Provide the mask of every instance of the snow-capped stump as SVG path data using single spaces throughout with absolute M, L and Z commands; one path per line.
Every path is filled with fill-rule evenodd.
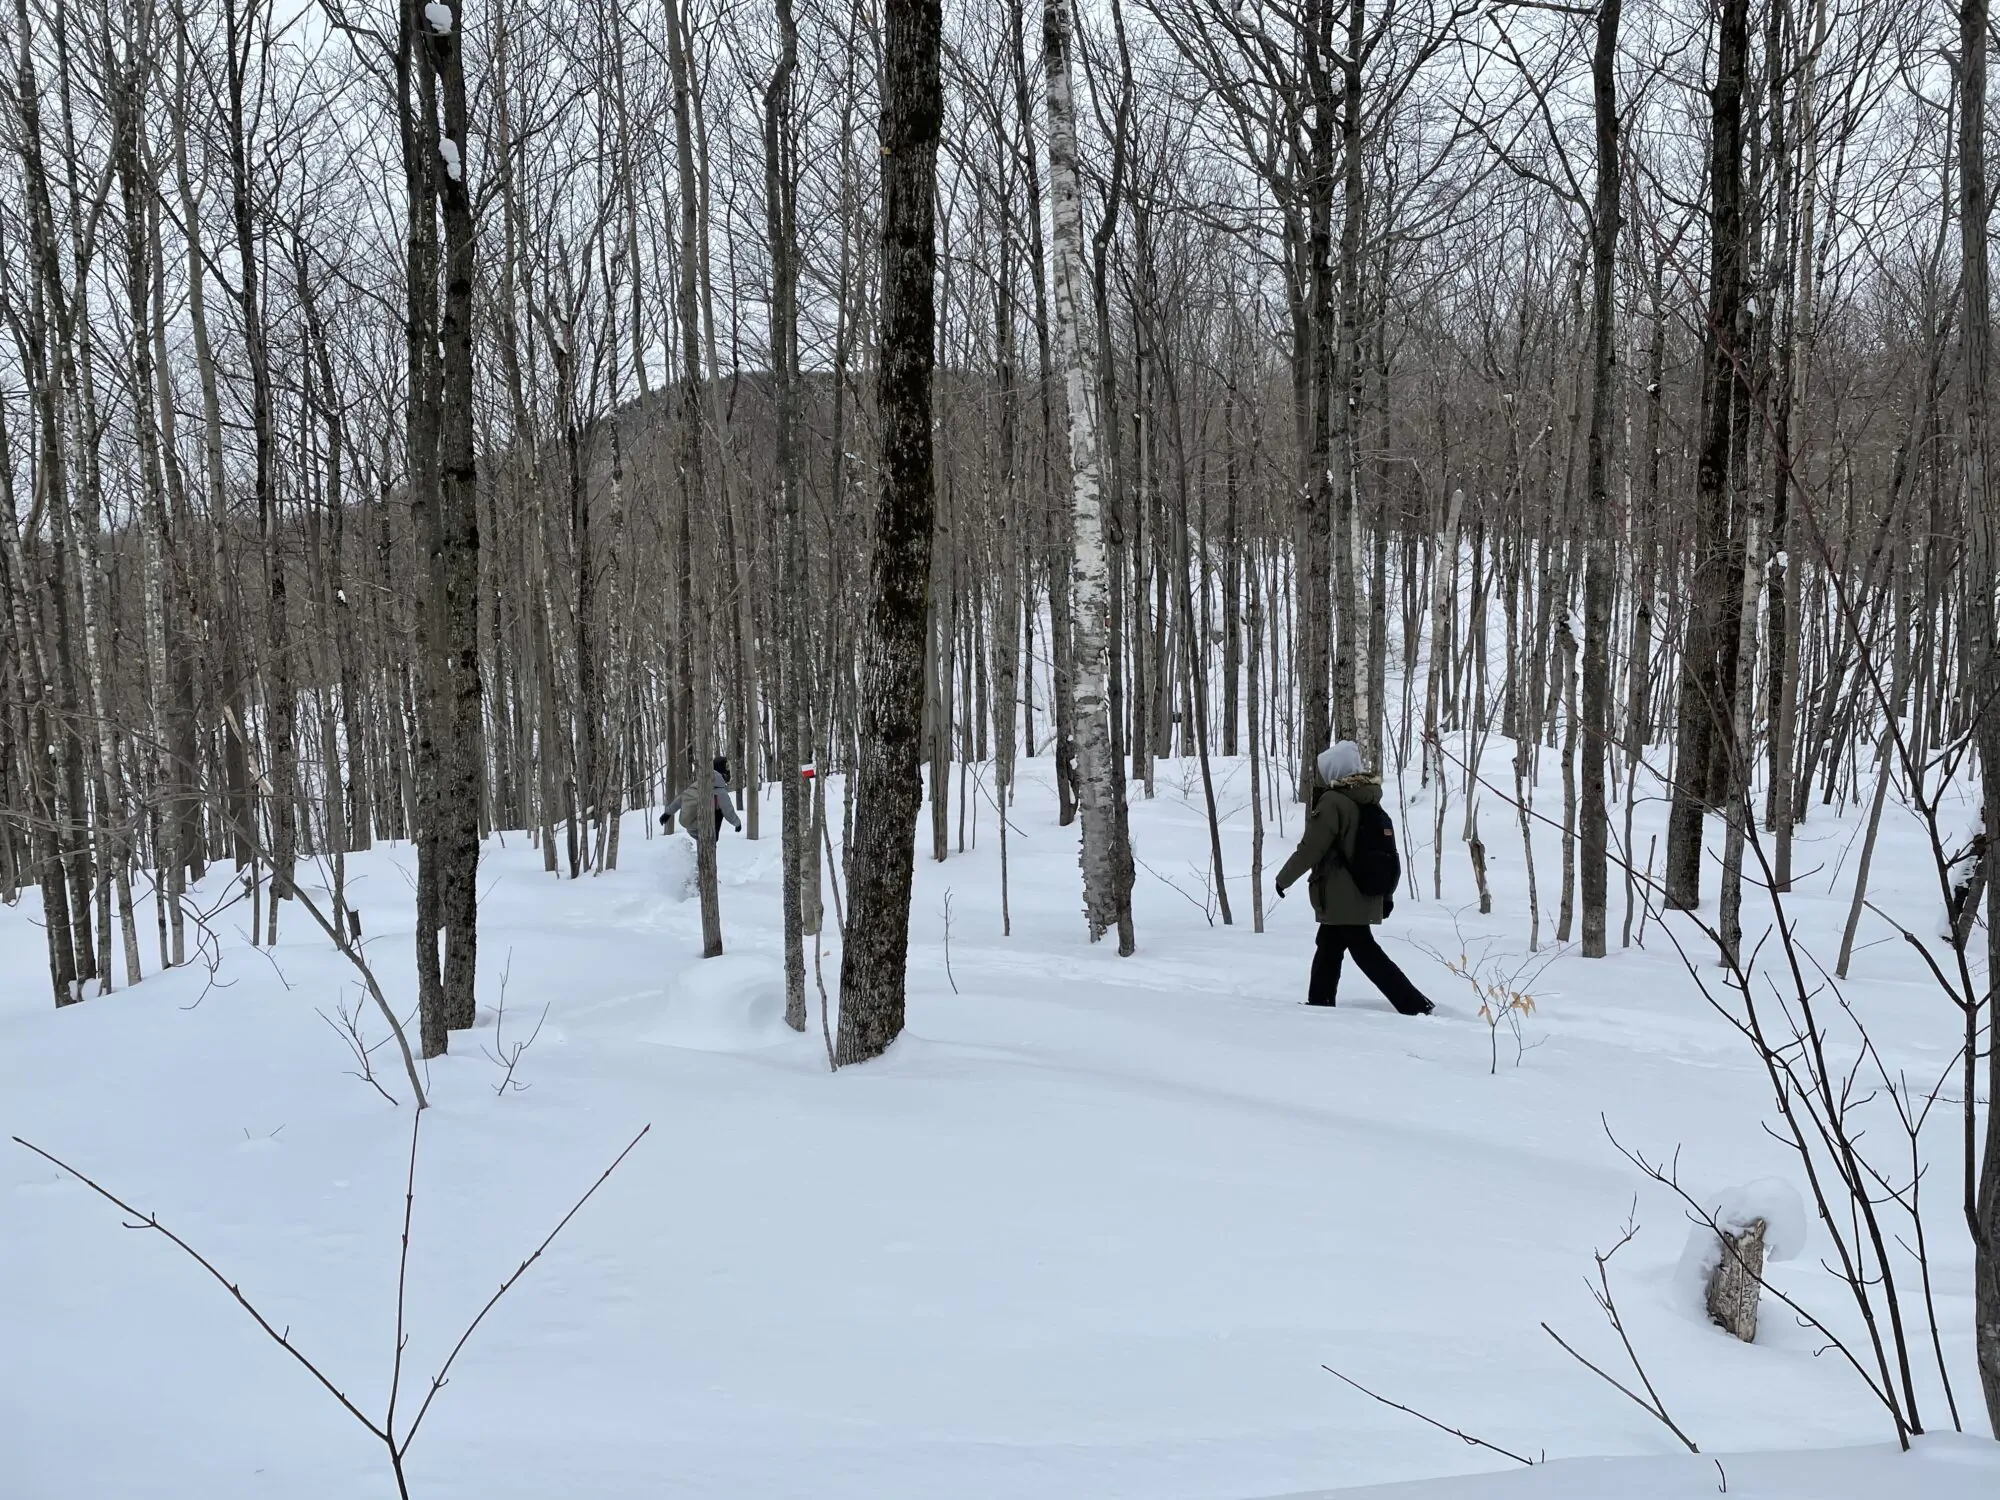
M 1706 1305 L 1711 1319 L 1743 1342 L 1755 1342 L 1759 1299 L 1766 1251 L 1767 1221 L 1758 1217 L 1738 1229 L 1719 1229 L 1719 1251 L 1706 1288 Z
M 452 13 L 448 6 L 436 0 L 427 0 L 423 10 L 428 27 L 434 34 L 447 35 L 452 31 L 453 25 Z
M 1698 1280 L 1708 1318 L 1744 1342 L 1755 1342 L 1759 1298 L 1767 1264 L 1794 1259 L 1803 1249 L 1808 1219 L 1798 1191 L 1781 1179 L 1764 1179 L 1715 1195 L 1706 1221 L 1692 1227 L 1682 1266 Z

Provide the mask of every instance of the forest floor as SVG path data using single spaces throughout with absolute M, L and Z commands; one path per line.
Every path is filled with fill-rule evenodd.
M 727 957 L 703 966 L 685 842 L 631 816 L 618 872 L 572 883 L 549 876 L 525 837 L 489 844 L 482 864 L 480 1024 L 430 1067 L 410 1251 L 406 1376 L 397 1420 L 405 1425 L 461 1329 L 643 1125 L 652 1131 L 477 1331 L 409 1452 L 410 1493 L 424 1500 L 666 1496 L 835 1500 L 1244 1500 L 1428 1478 L 1382 1498 L 1676 1497 L 1727 1493 L 1777 1500 L 1993 1496 L 2000 1445 L 1945 1437 L 1896 1454 L 1892 1426 L 1853 1372 L 1769 1299 L 1755 1346 L 1709 1325 L 1684 1262 L 1687 1215 L 1611 1146 L 1671 1158 L 1700 1195 L 1800 1173 L 1769 1133 L 1771 1090 L 1753 1054 L 1708 1007 L 1658 922 L 1623 952 L 1614 877 L 1610 960 L 1557 955 L 1533 982 L 1520 1053 L 1438 955 L 1512 967 L 1529 958 L 1520 833 L 1504 804 L 1484 801 L 1495 914 L 1479 917 L 1451 805 L 1442 902 L 1431 897 L 1431 807 L 1411 788 L 1417 868 L 1383 941 L 1439 1007 L 1433 1018 L 1398 1017 L 1350 967 L 1336 1011 L 1302 1006 L 1314 928 L 1302 889 L 1251 931 L 1247 768 L 1217 764 L 1233 927 L 1205 912 L 1206 823 L 1193 766 L 1163 765 L 1155 800 L 1133 796 L 1138 956 L 1085 942 L 1073 830 L 1058 829 L 1046 760 L 1027 762 L 1009 853 L 1013 937 L 1002 937 L 997 831 L 986 805 L 970 853 L 917 864 L 907 1033 L 884 1060 L 831 1074 L 817 1004 L 805 1036 L 783 1028 L 776 796 L 758 843 L 725 832 L 720 853 Z M 197 1246 L 369 1416 L 387 1405 L 411 1110 L 392 1047 L 374 1054 L 387 1104 L 319 1013 L 359 1004 L 353 972 L 296 910 L 272 953 L 249 945 L 247 902 L 218 917 L 219 968 L 191 967 L 55 1012 L 33 897 L 0 914 L 0 1129 L 54 1153 Z M 379 1445 L 187 1258 L 25 1149 L 0 1154 L 0 1487 L 7 1500 L 362 1500 L 396 1493 Z M 1960 1022 L 1890 927 L 1866 915 L 1849 995 L 1894 1067 L 1927 1078 L 1950 1066 Z M 1970 1256 L 1957 1206 L 1956 1108 L 1931 1129 L 1931 1273 L 1964 1425 L 1983 1434 L 1971 1353 Z M 347 886 L 392 999 L 410 1004 L 413 852 L 392 846 L 349 860 Z M 1830 969 L 1851 894 L 1858 820 L 1818 809 L 1801 833 L 1793 920 Z M 1568 1357 L 1540 1323 L 1623 1377 L 1619 1349 L 1586 1284 L 1631 1215 L 1641 1229 L 1609 1267 L 1620 1314 L 1656 1388 L 1703 1457 Z M 1918 931 L 1936 929 L 1935 881 L 1916 821 L 1890 808 L 1871 886 Z M 1845 1333 L 1856 1320 L 1814 1229 L 1771 1280 Z M 1589 1461 L 1462 1481 L 1509 1463 L 1368 1399 L 1321 1366 L 1520 1454 Z M 1555 834 L 1537 835 L 1543 909 L 1553 912 L 1561 871 Z M 505 976 L 501 1048 L 534 1035 L 507 1087 L 492 1054 Z M 1916 1373 L 1929 1426 L 1950 1428 L 1934 1368 Z M 1664 803 L 1647 801 L 1638 843 L 1665 824 Z M 1266 883 L 1292 841 L 1269 830 Z M 1753 938 L 1769 920 L 1754 891 L 1745 909 Z M 839 973 L 830 901 L 825 978 Z

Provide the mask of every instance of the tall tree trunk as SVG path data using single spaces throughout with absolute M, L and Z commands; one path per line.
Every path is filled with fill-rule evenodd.
M 1078 322 L 1085 314 L 1083 241 L 1070 55 L 1072 21 L 1069 0 L 1045 0 L 1043 22 L 1049 139 L 1051 219 L 1053 246 L 1053 306 L 1056 358 L 1063 369 L 1071 460 L 1074 558 L 1071 609 L 1074 637 L 1077 780 L 1082 821 L 1082 864 L 1087 925 L 1093 942 L 1116 927 L 1121 957 L 1135 951 L 1131 903 L 1133 862 L 1118 815 L 1122 792 L 1111 741 L 1107 641 L 1110 585 L 1100 496 L 1094 360 Z
M 1024 216 L 1038 356 L 1036 383 L 1039 388 L 1044 444 L 1041 461 L 1045 478 L 1049 467 L 1046 446 L 1052 439 L 1052 377 L 1047 308 L 1047 281 L 1041 225 L 1039 167 L 1034 145 L 1034 120 L 1026 50 L 1023 0 L 1007 0 L 1007 21 L 1010 44 L 1009 64 L 1014 87 L 1016 149 L 1026 184 L 1026 197 L 1030 207 Z M 1036 617 L 1033 512 L 1021 505 L 1018 544 L 1021 556 L 1020 608 L 1022 680 L 1022 754 L 1031 759 L 1037 755 L 1034 709 L 1035 658 L 1034 639 Z M 1071 795 L 1067 771 L 1059 767 L 1057 780 L 1060 804 L 1066 813 Z
M 175 39 L 176 106 L 172 113 L 175 179 L 187 252 L 187 317 L 202 400 L 204 497 L 208 518 L 210 578 L 207 613 L 197 619 L 189 612 L 202 650 L 214 667 L 221 701 L 224 795 L 222 809 L 235 865 L 239 870 L 250 862 L 255 816 L 249 790 L 248 756 L 242 728 L 246 715 L 237 632 L 232 628 L 233 600 L 227 588 L 226 548 L 229 532 L 224 483 L 223 429 L 218 372 L 207 320 L 206 288 L 208 259 L 202 240 L 200 207 L 189 166 L 188 137 L 192 93 L 185 28 L 177 28 Z M 190 724 L 189 749 L 196 739 Z M 172 404 L 163 402 L 163 419 Z
M 884 0 L 880 143 L 882 184 L 880 342 L 877 397 L 881 455 L 868 612 L 861 633 L 861 753 L 850 863 L 849 907 L 836 1061 L 845 1065 L 881 1054 L 903 1029 L 922 708 L 922 674 L 934 516 L 931 387 L 935 359 L 936 159 L 943 109 L 940 67 L 942 18 L 940 0 Z
M 1364 687 L 1368 679 L 1360 663 L 1361 625 L 1365 605 L 1359 556 L 1361 411 L 1364 388 L 1359 338 L 1365 179 L 1363 113 L 1366 0 L 1348 0 L 1346 45 L 1339 50 L 1342 81 L 1341 122 L 1342 214 L 1338 274 L 1339 295 L 1337 363 L 1330 373 L 1338 384 L 1323 400 L 1338 413 L 1335 428 L 1338 474 L 1332 477 L 1333 584 L 1335 612 L 1332 706 L 1334 729 L 1341 738 L 1364 739 L 1371 716 Z
M 1022 678 L 1021 635 L 1024 518 L 1021 500 L 1019 394 L 1017 376 L 1015 211 L 1011 200 L 1000 203 L 1001 222 L 998 267 L 995 279 L 995 359 L 999 401 L 997 457 L 999 467 L 998 502 L 995 508 L 995 544 L 1000 575 L 999 607 L 993 630 L 995 657 L 995 806 L 998 818 L 1002 935 L 1011 936 L 1009 872 L 1009 825 L 1016 766 L 1016 723 L 1014 709 Z M 1018 0 L 1012 18 L 1018 22 Z
M 804 958 L 805 915 L 804 888 L 809 872 L 816 880 L 817 862 L 807 860 L 812 851 L 811 787 L 802 771 L 811 754 L 808 622 L 806 617 L 804 529 L 800 514 L 801 469 L 796 438 L 797 302 L 798 256 L 792 82 L 797 60 L 797 30 L 792 0 L 775 0 L 781 50 L 763 101 L 766 230 L 771 267 L 770 330 L 779 531 L 779 750 L 786 1021 L 793 1030 L 804 1031 L 807 1021 Z
M 451 29 L 429 32 L 427 42 L 438 84 L 442 111 L 437 145 L 443 177 L 437 181 L 444 233 L 444 294 L 439 338 L 441 369 L 439 544 L 443 602 L 444 711 L 448 737 L 441 767 L 440 905 L 447 936 L 442 988 L 447 1024 L 453 1030 L 472 1028 L 476 1019 L 477 885 L 484 779 L 482 679 L 478 637 L 479 543 L 474 418 L 474 296 L 476 233 L 468 175 L 468 105 L 463 66 L 462 0 L 450 0 Z
M 1333 412 L 1336 390 L 1338 312 L 1331 241 L 1335 183 L 1335 0 L 1310 0 L 1305 13 L 1306 74 L 1311 104 L 1308 138 L 1303 319 L 1294 317 L 1294 333 L 1305 333 L 1306 342 L 1294 350 L 1294 361 L 1306 370 L 1301 385 L 1306 397 L 1306 451 L 1299 480 L 1295 544 L 1298 552 L 1296 649 L 1300 723 L 1298 798 L 1309 800 L 1314 784 L 1313 760 L 1339 728 L 1340 708 L 1328 699 L 1333 646 L 1331 558 L 1335 545 L 1335 492 L 1342 480 L 1335 467 Z
M 1261 740 L 1262 683 L 1259 676 L 1263 653 L 1263 622 L 1262 595 L 1254 554 L 1248 559 L 1246 600 L 1247 658 L 1247 722 L 1251 827 L 1251 852 L 1250 877 L 1254 932 L 1264 933 L 1265 912 L 1263 888 L 1264 817 L 1262 800 L 1263 754 Z
M 1965 374 L 1965 480 L 1972 545 L 1962 597 L 1966 614 L 1963 629 L 1976 673 L 1971 688 L 1981 765 L 1985 828 L 1990 837 L 2000 830 L 2000 691 L 2000 622 L 1996 622 L 1990 582 L 2000 570 L 2000 507 L 1996 507 L 1989 471 L 1989 383 L 1991 366 L 1988 234 L 1990 211 L 1985 144 L 1988 0 L 1960 0 L 1959 190 L 1963 296 L 1962 357 Z M 2000 1438 L 2000 1046 L 1989 1046 L 1986 1123 L 1977 1190 L 1966 1203 L 1975 1250 L 1976 1355 L 1990 1427 Z M 1987 880 L 1989 973 L 2000 973 L 2000 881 Z M 1967 1151 L 1973 1129 L 1972 1077 L 1966 1078 Z M 2000 1002 L 1988 998 L 1988 1018 L 2000 1010 Z M 1968 1020 L 1968 1047 L 1975 1040 Z
M 1681 664 L 1675 782 L 1669 822 L 1665 896 L 1668 907 L 1692 911 L 1700 902 L 1704 817 L 1726 794 L 1717 774 L 1733 719 L 1735 606 L 1740 576 L 1731 566 L 1731 542 L 1741 475 L 1734 468 L 1743 365 L 1750 351 L 1739 341 L 1745 265 L 1743 226 L 1743 100 L 1748 72 L 1748 0 L 1723 0 L 1719 21 L 1717 73 L 1711 92 L 1709 289 L 1703 340 L 1703 397 L 1695 505 L 1696 566 Z
M 1446 768 L 1443 758 L 1441 708 L 1449 712 L 1450 704 L 1447 688 L 1448 628 L 1456 613 L 1455 580 L 1465 497 L 1462 489 L 1454 487 L 1448 502 L 1442 538 L 1432 560 L 1430 653 L 1427 670 L 1422 779 L 1427 786 L 1434 771 L 1439 782 L 1438 802 L 1442 817 Z M 1414 659 L 1410 661 L 1408 670 L 1414 670 Z
M 582 865 L 591 861 L 590 839 L 584 825 L 596 824 L 604 705 L 598 674 L 600 661 L 597 637 L 596 567 L 589 499 L 589 448 L 594 422 L 581 408 L 583 397 L 578 388 L 576 328 L 572 319 L 563 326 L 561 339 L 551 339 L 551 357 L 557 371 L 557 400 L 562 412 L 566 466 L 570 555 L 575 577 L 572 625 L 575 679 L 573 712 L 574 776 L 569 800 L 571 816 L 568 837 L 571 879 L 578 878 Z
M 1580 822 L 1581 951 L 1584 957 L 1604 957 L 1607 950 L 1607 871 L 1608 813 L 1606 779 L 1607 743 L 1611 727 L 1610 635 L 1614 628 L 1612 536 L 1609 484 L 1609 449 L 1613 425 L 1614 335 L 1614 277 L 1621 194 L 1615 69 L 1622 0 L 1600 0 L 1592 65 L 1596 152 L 1595 201 L 1591 227 L 1593 371 L 1588 433 L 1585 601 L 1582 701 L 1582 759 Z
M 441 26 L 438 7 L 403 0 L 397 64 L 406 183 L 410 203 L 408 313 L 409 406 L 406 444 L 413 517 L 423 570 L 418 688 L 418 901 L 416 942 L 423 1051 L 433 1057 L 447 1049 L 450 1030 L 470 1028 L 476 1018 L 476 922 L 483 732 L 478 644 L 478 528 L 472 399 L 474 228 L 467 176 L 467 113 L 461 49 L 461 0 L 449 0 Z M 437 230 L 441 216 L 444 241 L 441 265 Z
M 179 619 L 169 582 L 173 537 L 162 461 L 155 395 L 152 227 L 155 198 L 142 166 L 143 107 L 156 38 L 134 26 L 122 66 L 114 63 L 116 96 L 113 152 L 123 211 L 124 270 L 130 323 L 127 356 L 131 363 L 132 416 L 144 502 L 143 538 L 148 697 L 145 761 L 153 810 L 153 851 L 160 902 L 169 915 L 174 940 L 162 953 L 163 966 L 184 958 L 184 921 L 179 896 L 186 865 L 178 852 L 183 831 L 179 790 L 188 784 L 189 769 L 176 762 L 169 733 L 174 687 L 180 676 Z
M 1638 768 L 1645 753 L 1652 744 L 1653 652 L 1658 559 L 1663 525 L 1658 510 L 1664 394 L 1666 319 L 1662 296 L 1664 252 L 1652 258 L 1648 286 L 1651 329 L 1648 344 L 1640 503 L 1632 505 L 1630 475 L 1625 483 L 1635 551 L 1625 726 L 1628 753 L 1624 823 L 1624 874 L 1625 904 L 1620 946 L 1631 945 L 1637 889 L 1633 824 Z
M 15 0 L 19 141 L 33 259 L 33 286 L 22 327 L 37 426 L 37 494 L 24 531 L 13 509 L 9 467 L 7 534 L 18 638 L 28 690 L 34 694 L 29 747 L 43 770 L 42 884 L 55 1004 L 62 1006 L 82 999 L 82 983 L 95 975 L 95 951 L 89 928 L 88 880 L 75 880 L 76 821 L 82 814 L 81 756 L 75 730 L 78 717 L 67 620 L 64 534 L 68 500 L 61 408 L 64 304 L 59 250 L 42 149 L 40 99 L 26 0 Z M 53 664 L 42 658 L 27 603 L 33 587 L 26 564 L 42 512 L 57 518 L 45 551 L 57 651 Z M 56 702 L 53 714 L 43 712 L 52 680 Z
M 175 643 L 168 656 L 172 678 L 165 746 L 172 784 L 179 794 L 172 813 L 176 858 L 175 889 L 202 878 L 206 865 L 198 740 L 195 657 L 194 590 L 187 559 L 192 523 L 183 468 L 178 457 L 178 422 L 168 351 L 166 298 L 157 294 L 151 299 L 150 350 L 168 520 L 181 539 L 167 572 L 168 631 Z M 156 198 L 147 215 L 148 250 L 154 286 L 166 286 L 166 265 L 161 225 L 165 204 Z M 184 926 L 176 903 L 174 925 L 174 963 L 184 962 Z M 146 163 L 156 177 L 160 167 L 149 156 Z
M 1780 893 L 1791 890 L 1795 824 L 1798 820 L 1796 769 L 1801 690 L 1801 569 L 1794 560 L 1804 534 L 1793 497 L 1792 424 L 1794 409 L 1803 404 L 1815 334 L 1819 128 L 1816 91 L 1818 62 L 1827 27 L 1827 0 L 1814 0 L 1811 40 L 1800 63 L 1797 87 L 1800 165 L 1791 173 L 1798 201 L 1796 232 L 1782 273 L 1787 309 L 1784 340 L 1780 349 L 1774 439 L 1776 461 L 1772 523 L 1775 548 L 1768 606 L 1771 661 L 1769 679 L 1770 765 L 1766 821 L 1774 832 L 1774 880 Z
M 414 771 L 416 814 L 412 837 L 418 852 L 415 928 L 421 1051 L 426 1058 L 444 1054 L 449 1042 L 441 969 L 438 835 L 441 732 L 435 694 L 441 631 L 437 581 L 439 515 L 438 268 L 436 189 L 436 89 L 419 37 L 426 23 L 417 0 L 403 0 L 400 7 L 397 82 L 407 205 L 406 280 L 406 382 L 405 463 L 412 527 L 423 582 L 415 592 L 416 637 Z
M 235 0 L 224 5 L 225 38 L 229 53 L 226 69 L 230 204 L 238 263 L 236 286 L 250 386 L 253 467 L 251 475 L 266 596 L 267 675 L 264 707 L 272 879 L 267 942 L 276 942 L 279 902 L 289 898 L 297 845 L 296 788 L 297 783 L 296 708 L 291 669 L 286 573 L 281 548 L 275 472 L 275 400 L 265 328 L 257 214 L 251 170 L 251 70 L 261 28 L 255 0 L 240 10 Z
M 1221 582 L 1222 644 L 1222 670 L 1220 754 L 1229 759 L 1239 755 L 1238 723 L 1241 706 L 1241 675 L 1243 655 L 1242 588 L 1244 540 L 1240 522 L 1241 502 L 1240 445 L 1235 429 L 1237 391 L 1233 375 L 1226 383 L 1222 423 L 1225 448 L 1224 547 Z
M 56 764 L 48 701 L 48 667 L 32 605 L 34 587 L 22 538 L 20 518 L 15 494 L 13 461 L 0 413 L 0 571 L 5 573 L 6 595 L 22 731 L 30 847 L 42 896 L 42 909 L 54 1003 L 60 1007 L 80 998 L 58 821 Z
M 694 597 L 695 553 L 693 518 L 698 506 L 704 518 L 713 513 L 717 498 L 709 492 L 703 437 L 703 370 L 699 291 L 701 266 L 699 199 L 693 113 L 693 79 L 685 17 L 677 0 L 667 5 L 680 208 L 680 257 L 677 308 L 681 346 L 678 471 L 680 488 L 679 627 L 684 640 L 684 763 L 681 769 L 684 818 L 693 831 L 697 853 L 697 877 L 705 958 L 722 952 L 712 779 L 709 765 L 716 739 L 713 590 L 698 604 Z

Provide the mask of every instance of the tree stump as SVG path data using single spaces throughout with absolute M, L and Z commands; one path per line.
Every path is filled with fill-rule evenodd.
M 1976 926 L 1984 891 L 1988 878 L 1988 864 L 1983 847 L 1983 836 L 1974 843 L 1981 847 L 1978 861 L 1964 883 L 1953 892 L 1954 903 L 1951 913 L 1951 939 L 1956 950 L 1964 951 Z
M 1744 1342 L 1755 1342 L 1762 1269 L 1765 1263 L 1767 1223 L 1761 1216 L 1738 1228 L 1717 1227 L 1722 1251 L 1707 1283 L 1707 1309 L 1713 1321 Z

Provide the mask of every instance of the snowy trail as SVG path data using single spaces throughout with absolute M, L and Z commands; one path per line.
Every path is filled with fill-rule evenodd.
M 1226 830 L 1240 926 L 1224 929 L 1142 875 L 1136 960 L 1084 943 L 1073 837 L 1055 826 L 1051 792 L 1025 785 L 1012 849 L 1015 938 L 1001 939 L 991 818 L 972 853 L 917 867 L 910 1032 L 883 1061 L 830 1076 L 818 1031 L 775 1034 L 750 998 L 780 958 L 774 805 L 765 844 L 722 841 L 726 968 L 700 975 L 697 912 L 677 899 L 677 846 L 628 826 L 621 872 L 556 882 L 517 836 L 482 865 L 482 996 L 491 1005 L 508 965 L 507 1034 L 547 1025 L 518 1068 L 527 1090 L 496 1096 L 491 1012 L 434 1067 L 418 1177 L 411 1360 L 426 1373 L 485 1297 L 643 1123 L 654 1132 L 479 1332 L 412 1453 L 420 1496 L 991 1497 L 1236 1500 L 1492 1469 L 1499 1461 L 1358 1396 L 1321 1371 L 1322 1363 L 1513 1448 L 1563 1455 L 1671 1455 L 1672 1437 L 1568 1360 L 1537 1326 L 1545 1319 L 1598 1355 L 1610 1339 L 1584 1289 L 1592 1248 L 1611 1244 L 1636 1197 L 1643 1234 L 1615 1263 L 1622 1312 L 1678 1420 L 1714 1451 L 1850 1446 L 1887 1435 L 1865 1392 L 1782 1316 L 1749 1348 L 1708 1326 L 1676 1277 L 1686 1221 L 1604 1141 L 1600 1113 L 1636 1148 L 1682 1152 L 1690 1177 L 1717 1187 L 1787 1172 L 1785 1154 L 1759 1129 L 1769 1088 L 1660 942 L 1593 966 L 1563 957 L 1542 978 L 1527 1056 L 1489 1076 L 1488 1035 L 1458 983 L 1421 950 L 1456 943 L 1447 909 L 1405 899 L 1384 940 L 1441 1008 L 1437 1018 L 1399 1018 L 1352 973 L 1334 1013 L 1300 1006 L 1312 929 L 1302 899 L 1273 906 L 1268 935 L 1248 931 L 1247 811 Z M 340 1039 L 313 1013 L 354 992 L 343 966 L 295 920 L 272 962 L 229 931 L 217 988 L 187 970 L 53 1014 L 38 989 L 39 932 L 24 908 L 0 913 L 0 1125 L 72 1160 L 212 1254 L 368 1410 L 386 1395 L 407 1118 L 353 1078 Z M 17 1147 L 0 1156 L 0 1429 L 5 1497 L 370 1497 L 393 1493 L 371 1442 L 185 1261 Z M 352 885 L 383 977 L 408 998 L 407 848 L 355 858 Z M 1142 857 L 1173 876 L 1205 857 L 1206 828 L 1163 782 L 1161 800 L 1133 807 Z M 1859 960 L 1901 1058 L 1938 1051 L 1890 945 Z M 1495 841 L 1496 917 L 1464 916 L 1467 931 L 1521 947 L 1516 861 Z M 1949 1329 L 1967 1326 L 1965 1259 L 1951 1240 L 1938 1260 Z M 1654 1492 L 1556 1487 L 1560 1467 L 1495 1482 L 1495 1497 Z M 1811 1253 L 1774 1274 L 1841 1316 Z M 1801 922 L 1838 926 L 1842 901 L 1801 897 Z M 952 892 L 951 991 L 942 949 L 945 890 Z M 1968 1339 L 1947 1346 L 1969 1376 Z

